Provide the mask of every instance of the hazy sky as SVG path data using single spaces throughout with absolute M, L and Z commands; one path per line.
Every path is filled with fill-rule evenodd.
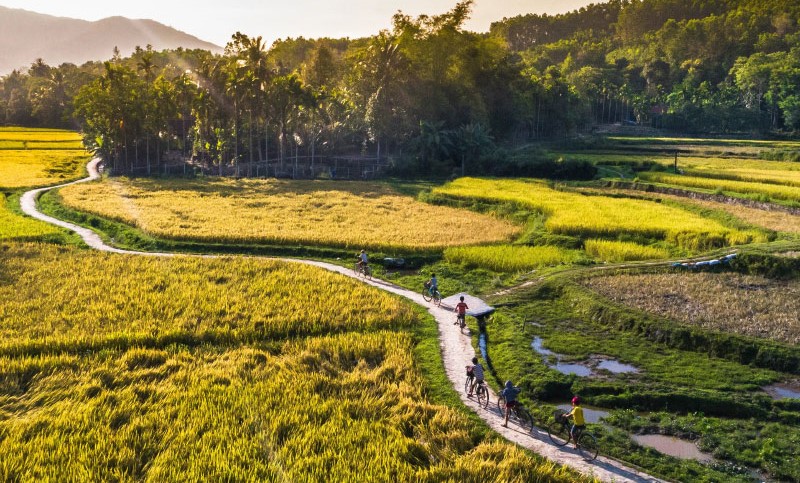
M 239 31 L 250 36 L 262 36 L 268 44 L 279 38 L 303 36 L 309 38 L 324 37 L 358 37 L 371 35 L 390 26 L 392 15 L 398 10 L 413 16 L 421 14 L 438 14 L 450 10 L 458 0 L 398 0 L 391 2 L 376 0 L 198 0 L 188 1 L 146 0 L 111 1 L 107 0 L 0 0 L 0 5 L 59 16 L 92 20 L 118 15 L 127 17 L 152 19 L 219 45 L 224 46 L 234 32 Z M 476 0 L 471 18 L 466 25 L 467 30 L 487 31 L 491 22 L 524 13 L 562 13 L 593 3 L 601 3 L 605 0 Z

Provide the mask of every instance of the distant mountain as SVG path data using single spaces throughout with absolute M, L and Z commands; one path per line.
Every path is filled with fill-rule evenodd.
M 155 51 L 180 47 L 188 49 L 202 49 L 218 52 L 223 51 L 220 47 L 185 33 L 151 20 L 134 20 L 122 17 L 112 17 L 93 22 L 89 21 L 46 15 L 19 9 L 13 9 L 0 6 L 0 75 L 5 75 L 18 68 L 27 68 L 38 58 L 42 58 L 49 65 L 56 66 L 66 62 L 80 64 L 92 60 L 97 61 L 111 59 L 115 45 L 123 56 L 127 56 L 138 46 L 145 48 L 149 43 Z

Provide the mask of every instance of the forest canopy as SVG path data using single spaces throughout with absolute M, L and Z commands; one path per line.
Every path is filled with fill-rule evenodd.
M 198 50 L 155 51 L 140 47 L 127 59 L 116 55 L 110 61 L 54 67 L 36 59 L 27 71 L 16 71 L 0 79 L 0 124 L 80 128 L 88 145 L 122 172 L 140 159 L 162 163 L 166 153 L 177 152 L 218 166 L 295 156 L 367 155 L 397 159 L 398 165 L 416 173 L 439 173 L 466 166 L 475 171 L 514 172 L 513 162 L 500 168 L 486 158 L 502 156 L 502 148 L 591 130 L 606 123 L 636 124 L 687 133 L 793 134 L 800 130 L 800 5 L 791 0 L 616 0 L 591 5 L 562 15 L 524 15 L 495 22 L 488 33 L 472 33 L 462 28 L 472 9 L 472 0 L 466 0 L 441 15 L 412 17 L 398 11 L 390 28 L 366 39 L 283 39 L 267 47 L 261 38 L 235 33 L 220 56 Z

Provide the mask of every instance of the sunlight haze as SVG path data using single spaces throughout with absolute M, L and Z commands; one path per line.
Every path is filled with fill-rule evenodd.
M 75 0 L 67 2 L 48 0 L 0 0 L 0 5 L 12 8 L 19 8 L 40 13 L 95 21 L 110 16 L 122 16 L 135 19 L 152 19 L 223 47 L 234 32 L 239 31 L 251 36 L 262 36 L 268 44 L 277 39 L 289 37 L 359 37 L 373 35 L 382 29 L 390 27 L 392 15 L 399 10 L 413 16 L 424 14 L 434 15 L 448 11 L 456 4 L 456 0 L 405 0 L 394 2 L 377 2 L 370 0 L 341 0 L 319 1 L 310 0 L 280 1 L 231 0 L 224 2 L 201 0 L 193 2 L 169 2 L 150 0 L 141 0 L 134 2 L 112 2 L 93 0 Z M 541 1 L 519 0 L 477 0 L 474 5 L 472 17 L 466 24 L 467 29 L 480 32 L 488 30 L 491 23 L 503 18 L 529 13 L 563 13 L 595 2 L 584 0 Z

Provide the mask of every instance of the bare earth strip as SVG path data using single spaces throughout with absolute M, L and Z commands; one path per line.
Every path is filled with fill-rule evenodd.
M 448 377 L 459 394 L 463 403 L 474 411 L 495 431 L 514 443 L 531 450 L 555 462 L 569 466 L 586 475 L 608 482 L 654 482 L 663 481 L 624 465 L 617 461 L 600 456 L 595 461 L 587 462 L 575 451 L 567 447 L 559 448 L 549 442 L 547 433 L 536 428 L 532 434 L 521 430 L 511 425 L 507 428 L 502 426 L 503 418 L 494 403 L 498 396 L 490 390 L 490 409 L 482 409 L 475 400 L 467 397 L 460 389 L 464 387 L 465 378 L 464 367 L 475 354 L 470 338 L 453 327 L 453 309 L 434 306 L 425 302 L 420 294 L 381 280 L 362 280 L 367 284 L 398 295 L 427 308 L 438 323 L 442 356 Z M 50 187 L 25 192 L 21 200 L 22 210 L 30 216 L 76 232 L 91 248 L 108 252 L 152 256 L 176 256 L 170 253 L 152 253 L 121 250 L 104 244 L 98 235 L 92 231 L 40 213 L 36 208 L 36 196 L 41 192 L 59 187 Z M 315 266 L 347 276 L 356 277 L 351 269 L 328 263 L 309 260 L 283 259 L 288 262 L 303 263 Z M 99 177 L 97 169 L 98 160 L 93 160 L 87 167 L 90 177 L 76 182 L 88 181 Z

